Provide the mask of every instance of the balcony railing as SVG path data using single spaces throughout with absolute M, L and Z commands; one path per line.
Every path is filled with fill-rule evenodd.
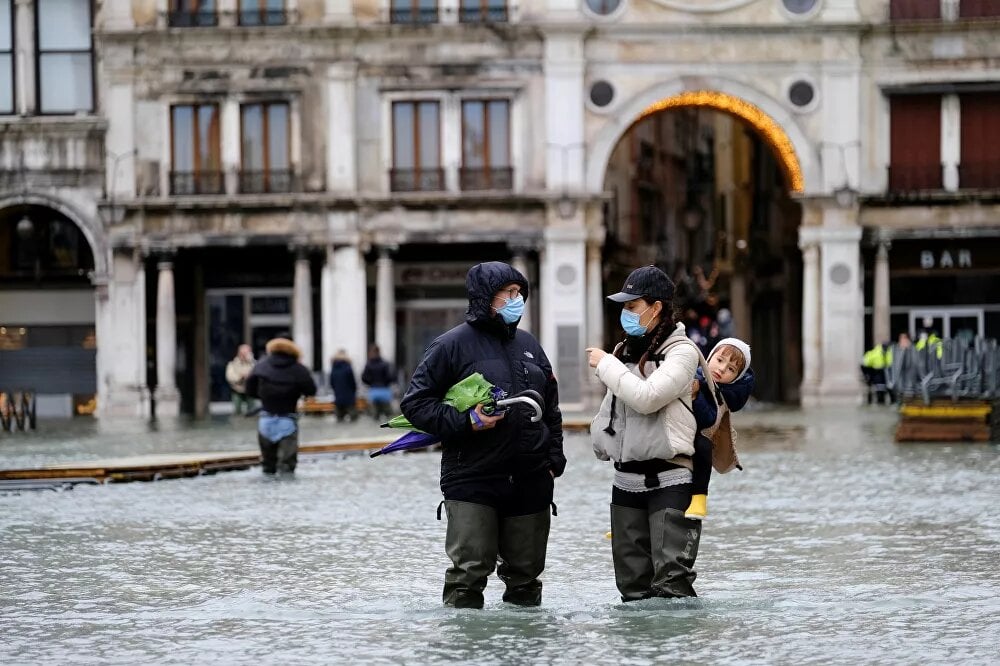
M 390 9 L 390 22 L 394 24 L 416 24 L 420 25 L 437 23 L 439 19 L 439 11 L 437 7 L 394 7 Z
M 991 161 L 971 162 L 963 161 L 958 167 L 960 189 L 975 189 L 1000 190 L 1000 159 Z
M 959 7 L 959 17 L 964 19 L 967 18 L 996 18 L 1000 17 L 1000 0 L 960 0 Z
M 167 14 L 167 19 L 169 27 L 212 27 L 218 25 L 218 13 L 214 10 L 170 10 Z
M 289 23 L 289 18 L 288 11 L 284 9 L 240 9 L 237 15 L 238 24 L 241 26 L 272 26 L 285 25 Z
M 889 11 L 890 9 L 890 21 L 895 22 L 930 20 L 941 20 L 941 4 L 939 0 L 890 0 Z
M 239 192 L 246 194 L 275 193 L 288 193 L 297 191 L 297 178 L 291 170 L 271 170 L 269 171 L 241 171 L 239 175 Z
M 219 194 L 224 193 L 224 174 L 220 171 L 182 172 L 171 171 L 169 175 L 170 181 L 170 192 L 174 195 L 196 195 Z
M 478 4 L 471 6 L 462 6 L 459 10 L 459 20 L 463 23 L 503 23 L 508 21 L 508 10 L 506 5 L 499 5 L 484 7 Z
M 420 170 L 410 169 L 390 169 L 390 187 L 393 192 L 444 191 L 444 170 L 440 168 L 425 168 Z
M 461 167 L 459 171 L 460 188 L 464 191 L 499 190 L 511 190 L 513 186 L 513 169 L 509 167 L 477 168 Z
M 943 165 L 889 165 L 888 170 L 888 176 L 889 192 L 896 194 L 909 194 L 943 189 Z

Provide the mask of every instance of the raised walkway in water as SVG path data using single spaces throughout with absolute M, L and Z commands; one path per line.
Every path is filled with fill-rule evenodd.
M 27 468 L 0 469 L 0 491 L 59 488 L 82 484 L 99 485 L 110 482 L 153 481 L 197 476 L 227 471 L 244 470 L 260 464 L 260 456 L 257 450 L 151 454 L 50 464 Z M 300 457 L 307 458 L 354 453 L 372 452 L 393 441 L 404 433 L 399 430 L 384 430 L 374 434 L 317 441 L 299 445 Z M 590 417 L 572 416 L 564 418 L 564 429 L 568 431 L 587 431 Z

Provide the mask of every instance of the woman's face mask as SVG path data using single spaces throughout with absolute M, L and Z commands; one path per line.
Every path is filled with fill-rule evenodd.
M 652 304 L 640 313 L 636 313 L 623 308 L 620 317 L 621 324 L 626 334 L 630 336 L 642 336 L 647 332 L 648 327 L 641 324 L 641 318 L 652 306 Z

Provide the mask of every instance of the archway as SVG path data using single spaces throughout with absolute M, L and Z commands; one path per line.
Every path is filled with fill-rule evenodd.
M 31 390 L 37 394 L 39 417 L 68 416 L 94 412 L 97 389 L 97 331 L 93 277 L 100 270 L 106 271 L 106 259 L 88 236 L 89 229 L 63 211 L 73 212 L 69 206 L 52 206 L 48 197 L 24 196 L 5 201 L 8 205 L 0 209 L 0 390 Z
M 602 177 L 596 189 L 613 195 L 603 217 L 607 231 L 603 257 L 606 292 L 617 290 L 630 268 L 653 262 L 671 274 L 677 284 L 677 303 L 690 334 L 707 352 L 718 338 L 732 334 L 750 341 L 754 348 L 753 364 L 758 376 L 758 398 L 774 401 L 795 401 L 801 378 L 801 254 L 796 243 L 802 208 L 792 197 L 818 186 L 812 149 L 793 122 L 790 131 L 761 108 L 769 103 L 766 97 L 755 92 L 758 104 L 727 92 L 701 88 L 675 91 L 651 101 L 645 93 L 623 107 L 637 110 L 628 122 L 610 123 L 595 136 L 587 178 Z M 617 312 L 606 312 L 605 329 L 610 344 L 618 334 Z M 680 86 L 704 84 L 700 81 L 675 83 Z

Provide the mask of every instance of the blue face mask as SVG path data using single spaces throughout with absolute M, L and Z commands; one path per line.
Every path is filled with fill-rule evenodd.
M 525 303 L 523 298 L 520 294 L 512 299 L 507 299 L 502 307 L 496 310 L 506 324 L 511 324 L 517 322 L 523 315 L 525 307 Z
M 623 329 L 627 335 L 636 337 L 644 335 L 648 331 L 648 326 L 643 326 L 640 322 L 641 318 L 649 308 L 648 306 L 642 313 L 635 313 L 625 309 L 621 310 L 620 321 Z

